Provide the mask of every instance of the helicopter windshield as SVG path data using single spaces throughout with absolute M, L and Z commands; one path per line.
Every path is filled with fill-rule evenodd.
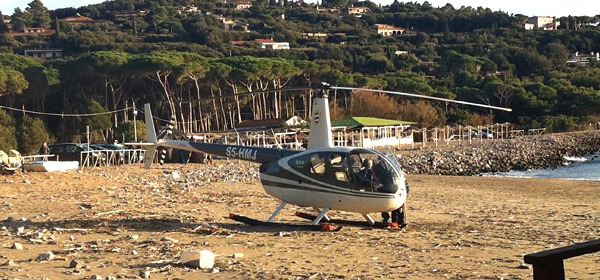
M 395 193 L 401 183 L 402 172 L 400 166 L 395 157 L 381 153 L 377 151 L 363 149 L 359 149 L 350 153 L 348 160 L 348 166 L 352 169 L 348 172 L 355 174 L 353 182 L 357 184 L 358 189 L 361 191 L 367 191 L 391 193 Z
M 394 193 L 398 190 L 402 183 L 402 172 L 399 165 L 394 157 L 377 151 L 359 148 L 348 151 L 326 151 L 303 154 L 293 158 L 288 161 L 290 167 L 312 178 L 338 186 L 345 186 L 354 191 L 367 192 L 375 192 Z

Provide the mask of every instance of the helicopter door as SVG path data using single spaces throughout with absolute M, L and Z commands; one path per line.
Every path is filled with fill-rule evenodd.
M 337 186 L 347 187 L 351 179 L 347 171 L 346 155 L 341 153 L 328 153 L 323 152 L 319 153 L 315 153 L 311 155 L 311 166 L 310 171 L 311 177 L 316 178 L 330 184 L 333 184 Z

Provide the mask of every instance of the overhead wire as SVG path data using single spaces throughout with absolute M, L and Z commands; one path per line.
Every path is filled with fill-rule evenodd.
M 128 110 L 130 109 L 128 108 L 111 111 L 95 113 L 70 114 L 68 113 L 56 113 L 42 112 L 16 108 L 5 106 L 0 105 L 0 108 L 18 112 L 41 115 L 55 116 L 66 117 L 82 117 L 93 116 L 111 114 L 121 112 Z
M 4 109 L 13 111 L 17 112 L 21 112 L 31 114 L 51 116 L 66 117 L 88 117 L 92 116 L 105 115 L 122 112 L 127 111 L 133 109 L 133 111 L 144 113 L 144 111 L 140 109 L 136 109 L 135 107 L 131 107 L 110 111 L 95 113 L 82 113 L 78 114 L 64 113 L 57 113 L 43 112 L 17 108 L 0 105 L 0 109 Z M 173 122 L 172 121 L 153 116 L 153 119 L 169 123 Z M 176 121 L 175 124 L 184 124 L 190 122 L 182 122 Z M 193 122 L 199 122 L 198 120 Z

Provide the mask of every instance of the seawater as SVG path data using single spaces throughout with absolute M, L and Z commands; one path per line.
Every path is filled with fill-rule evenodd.
M 563 166 L 551 169 L 531 170 L 525 171 L 514 171 L 484 174 L 483 176 L 510 177 L 531 178 L 554 178 L 574 180 L 600 181 L 600 152 L 587 157 L 566 157 L 565 160 L 570 164 Z

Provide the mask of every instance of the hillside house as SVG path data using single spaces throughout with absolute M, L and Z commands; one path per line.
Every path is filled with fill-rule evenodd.
M 249 32 L 249 24 L 246 23 L 241 21 L 235 20 L 218 15 L 214 15 L 221 21 L 223 30 L 228 31 L 236 31 Z
M 238 10 L 248 9 L 252 7 L 254 5 L 249 1 L 241 0 L 239 1 L 235 1 L 232 3 L 235 9 Z
M 566 62 L 567 64 L 576 65 L 586 65 L 593 62 L 600 62 L 600 53 L 598 52 L 592 52 L 589 54 L 583 54 L 578 52 L 574 52 L 576 53 L 570 57 Z
M 533 23 L 526 22 L 522 24 L 523 28 L 526 30 L 533 30 L 535 26 Z
M 377 32 L 377 34 L 381 35 L 385 37 L 389 36 L 400 35 L 404 33 L 406 29 L 402 28 L 394 27 L 395 26 L 384 24 L 375 24 L 374 26 Z
M 61 49 L 25 49 L 24 51 L 24 55 L 26 56 L 42 58 L 48 59 L 51 58 L 61 58 L 62 56 L 63 50 Z
M 23 33 L 30 34 L 43 34 L 47 32 L 48 30 L 44 29 L 46 28 L 32 27 L 26 27 L 23 29 Z
M 139 17 L 143 17 L 147 15 L 149 11 L 150 10 L 121 10 L 119 11 L 114 11 L 113 14 L 117 19 L 119 17 L 124 18 Z
M 191 13 L 200 13 L 200 12 L 199 8 L 193 5 L 189 6 L 181 6 L 177 7 L 177 10 L 178 14 Z
M 545 16 L 535 16 L 527 19 L 525 23 L 523 25 L 525 29 L 529 30 L 533 29 L 546 30 L 557 30 L 560 25 L 560 24 L 559 20 L 558 22 L 555 17 Z
M 10 36 L 17 37 L 40 36 L 49 36 L 55 33 L 54 32 L 53 30 L 46 30 L 45 28 L 29 27 L 25 27 L 23 31 L 24 32 L 14 32 L 10 31 L 9 34 Z
M 301 33 L 302 38 L 324 38 L 328 36 L 328 34 L 327 33 L 315 32 L 303 32 L 305 33 Z
M 357 7 L 351 6 L 353 7 L 349 7 L 343 10 L 343 14 L 347 16 L 349 16 L 362 17 L 363 15 L 370 14 L 371 12 L 370 8 L 366 7 Z
M 73 24 L 77 24 L 93 22 L 94 21 L 93 19 L 88 17 L 82 16 L 78 13 L 74 16 L 73 16 L 62 19 L 62 21 Z
M 289 42 L 276 42 L 271 39 L 255 39 L 255 42 L 259 43 L 261 47 L 261 48 L 266 49 L 280 50 L 281 49 L 290 49 L 289 44 Z

